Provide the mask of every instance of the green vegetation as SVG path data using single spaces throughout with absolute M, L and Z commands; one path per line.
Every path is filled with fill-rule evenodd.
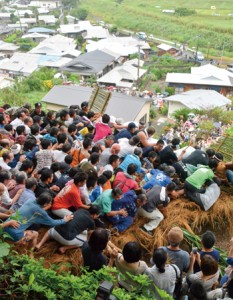
M 150 283 L 146 275 L 132 276 L 133 280 L 138 283 L 136 288 L 131 292 L 125 292 L 125 290 L 117 287 L 117 277 L 118 273 L 116 269 L 106 267 L 101 269 L 101 270 L 90 273 L 84 270 L 80 276 L 76 276 L 68 272 L 58 272 L 60 268 L 56 265 L 51 265 L 49 269 L 43 268 L 43 259 L 37 260 L 30 258 L 26 255 L 20 255 L 10 250 L 10 245 L 5 242 L 6 234 L 3 234 L 1 227 L 0 229 L 0 276 L 1 296 L 5 299 L 12 299 L 39 300 L 46 299 L 50 300 L 69 299 L 75 299 L 79 300 L 84 299 L 95 299 L 97 289 L 100 283 L 104 281 L 108 281 L 114 284 L 113 294 L 120 300 L 143 300 L 154 299 L 150 293 L 148 287 Z M 158 295 L 157 299 L 163 299 L 172 300 L 172 297 L 168 296 L 165 292 L 156 288 Z
M 141 0 L 125 0 L 119 4 L 117 0 L 87 0 L 81 2 L 81 7 L 85 8 L 89 12 L 89 16 L 95 20 L 98 18 L 111 24 L 115 24 L 119 28 L 123 28 L 128 29 L 134 32 L 143 31 L 149 34 L 154 34 L 156 37 L 165 38 L 183 43 L 188 43 L 189 47 L 196 46 L 197 42 L 196 37 L 200 34 L 199 45 L 199 49 L 207 53 L 208 41 L 210 48 L 210 55 L 220 56 L 223 48 L 224 42 L 224 52 L 226 56 L 233 57 L 233 41 L 232 37 L 233 29 L 233 18 L 227 15 L 233 13 L 233 1 L 222 1 L 214 2 L 209 0 L 205 1 L 200 0 L 192 1 L 178 0 L 175 2 L 171 0 L 160 0 L 156 1 L 150 0 L 142 2 Z M 164 14 L 162 10 L 178 8 L 176 7 L 191 10 L 195 10 L 196 14 L 181 17 L 174 14 Z M 216 4 L 216 10 L 211 10 L 212 4 Z
M 39 70 L 34 72 L 28 77 L 22 80 L 16 79 L 14 87 L 5 88 L 0 90 L 0 103 L 2 104 L 7 103 L 13 106 L 20 106 L 26 102 L 34 103 L 40 101 L 43 97 L 54 85 L 63 83 L 61 79 L 55 79 L 54 76 L 57 71 L 54 69 L 42 68 Z

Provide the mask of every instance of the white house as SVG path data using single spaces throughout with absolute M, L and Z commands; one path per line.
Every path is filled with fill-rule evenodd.
M 31 1 L 29 5 L 29 6 L 34 7 L 44 7 L 50 9 L 55 9 L 61 6 L 61 4 L 59 0 L 34 0 L 36 1 Z
M 35 42 L 39 42 L 37 43 L 41 42 L 49 37 L 47 34 L 33 33 L 29 33 L 22 36 L 22 38 L 26 39 L 30 39 Z
M 116 53 L 119 53 L 121 57 L 122 56 L 127 57 L 131 54 L 138 53 L 138 48 L 139 44 L 140 46 L 141 53 L 145 54 L 148 50 L 149 51 L 150 47 L 148 43 L 144 41 L 138 41 L 138 39 L 131 37 L 115 37 L 111 36 L 107 38 L 99 40 L 100 41 L 88 41 L 86 48 L 88 52 L 96 50 L 100 50 L 107 49 Z
M 83 37 L 85 40 L 96 39 L 105 39 L 109 37 L 110 35 L 108 29 L 104 28 L 101 26 L 92 26 L 91 28 L 87 28 L 86 31 L 86 33 L 83 33 Z
M 8 87 L 13 86 L 14 82 L 14 80 L 7 75 L 0 75 L 0 89 L 2 89 Z
M 143 69 L 139 68 L 139 70 L 135 64 L 137 60 L 132 60 L 127 62 L 121 66 L 116 67 L 97 80 L 97 82 L 101 84 L 110 85 L 122 88 L 132 88 L 135 82 L 144 75 L 147 71 Z M 143 65 L 143 61 L 139 61 L 139 66 L 141 65 L 142 66 Z
M 42 22 L 47 25 L 55 25 L 55 24 L 57 20 L 54 15 L 39 15 L 38 17 L 38 21 L 41 22 Z
M 23 24 L 36 24 L 37 22 L 36 18 L 20 18 L 20 22 Z
M 165 99 L 168 103 L 168 117 L 171 117 L 174 112 L 179 109 L 184 108 L 203 110 L 214 109 L 212 108 L 219 107 L 226 110 L 226 106 L 232 102 L 229 99 L 224 96 L 213 90 L 204 90 L 198 89 L 200 90 L 190 90 L 186 92 L 179 94 L 173 95 L 166 98 Z
M 26 14 L 30 16 L 34 15 L 32 14 L 34 13 L 30 10 L 16 10 L 14 13 L 15 16 L 18 17 L 24 17 L 25 15 Z
M 30 53 L 37 54 L 43 54 L 52 55 L 63 56 L 67 53 L 69 53 L 74 50 L 75 50 L 76 46 L 75 40 L 71 38 L 65 37 L 61 35 L 57 34 L 58 35 L 51 36 L 44 40 L 37 46 L 31 50 L 30 49 Z

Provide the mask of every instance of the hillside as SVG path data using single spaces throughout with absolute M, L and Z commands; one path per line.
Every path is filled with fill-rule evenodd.
M 144 31 L 148 34 L 153 34 L 158 37 L 165 38 L 180 42 L 187 42 L 191 46 L 197 46 L 196 36 L 200 35 L 199 45 L 202 50 L 210 47 L 210 55 L 219 55 L 222 51 L 224 42 L 224 56 L 232 56 L 233 44 L 232 36 L 233 30 L 233 17 L 228 16 L 228 14 L 233 14 L 233 1 L 229 0 L 225 1 L 202 1 L 180 0 L 176 1 L 168 0 L 149 0 L 145 1 L 137 0 L 133 1 L 129 0 L 86 0 L 81 2 L 81 6 L 87 9 L 90 17 L 94 20 L 103 20 L 111 24 L 137 32 Z M 195 10 L 195 14 L 181 17 L 173 14 L 165 14 L 161 10 L 171 10 L 177 8 L 187 8 L 191 10 Z M 215 6 L 215 10 L 211 9 L 211 6 Z

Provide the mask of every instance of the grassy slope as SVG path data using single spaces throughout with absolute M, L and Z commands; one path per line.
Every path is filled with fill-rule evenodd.
M 170 39 L 175 41 L 184 42 L 189 41 L 189 46 L 196 46 L 195 36 L 201 35 L 200 42 L 200 48 L 207 48 L 210 42 L 210 54 L 217 55 L 219 47 L 221 50 L 223 41 L 225 42 L 225 50 L 224 54 L 231 57 L 233 49 L 233 41 L 232 37 L 233 31 L 233 17 L 228 17 L 228 13 L 233 13 L 233 0 L 222 1 L 184 0 L 178 0 L 174 2 L 173 0 L 148 0 L 144 1 L 138 0 L 125 0 L 119 5 L 116 0 L 86 0 L 82 2 L 82 6 L 88 9 L 90 16 L 99 18 L 123 28 L 135 31 L 144 31 L 149 34 L 153 34 L 159 37 Z M 197 14 L 187 17 L 177 17 L 173 15 L 167 15 L 162 13 L 162 9 L 173 9 L 176 7 L 185 7 L 196 10 Z M 217 9 L 214 11 L 209 8 L 215 5 Z M 221 16 L 212 16 L 213 13 L 221 14 Z

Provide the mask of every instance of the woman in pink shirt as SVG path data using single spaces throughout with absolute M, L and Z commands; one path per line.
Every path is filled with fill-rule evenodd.
M 112 131 L 108 124 L 110 120 L 110 116 L 108 114 L 104 114 L 102 117 L 102 122 L 98 122 L 95 124 L 95 128 L 96 130 L 94 138 L 94 142 L 96 142 L 106 137 L 107 136 L 112 134 Z

